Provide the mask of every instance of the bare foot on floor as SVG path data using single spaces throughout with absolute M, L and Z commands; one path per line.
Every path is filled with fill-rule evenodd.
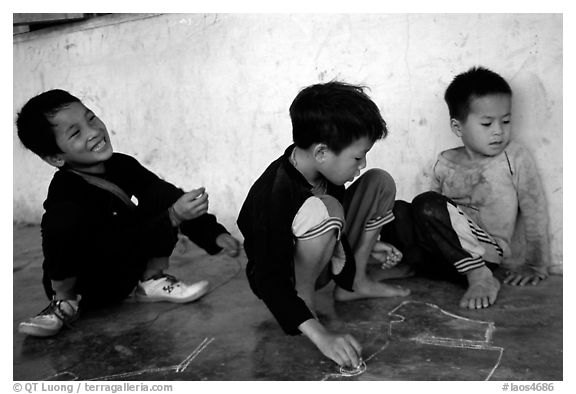
M 399 286 L 390 285 L 369 280 L 365 280 L 354 285 L 354 292 L 350 292 L 339 287 L 334 288 L 334 298 L 338 301 L 347 301 L 368 298 L 401 297 L 406 296 L 410 294 L 410 290 Z
M 486 308 L 495 303 L 500 289 L 500 283 L 492 274 L 489 268 L 485 267 L 481 267 L 467 273 L 467 276 L 469 285 L 468 289 L 460 301 L 460 307 L 471 309 L 479 309 Z

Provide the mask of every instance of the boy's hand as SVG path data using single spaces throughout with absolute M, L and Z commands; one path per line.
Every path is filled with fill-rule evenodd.
M 319 350 L 326 356 L 340 365 L 350 368 L 358 368 L 361 361 L 361 345 L 357 342 L 355 338 L 348 334 L 339 334 L 327 333 L 321 340 L 318 345 Z
M 193 219 L 203 215 L 207 212 L 209 203 L 207 194 L 204 187 L 202 187 L 183 194 L 176 202 L 175 202 L 171 208 L 172 213 L 171 218 L 178 226 L 181 222 Z
M 362 348 L 355 338 L 348 334 L 335 334 L 328 331 L 323 327 L 317 319 L 309 319 L 300 325 L 299 328 L 318 348 L 323 354 L 341 366 L 345 366 L 351 368 L 356 368 L 360 365 Z
M 231 257 L 235 257 L 239 255 L 241 246 L 240 242 L 229 234 L 225 233 L 221 233 L 216 239 L 216 244 L 222 248 L 223 248 L 225 253 Z
M 523 286 L 527 284 L 536 285 L 541 281 L 547 278 L 546 274 L 538 272 L 530 267 L 521 267 L 512 271 L 508 271 L 507 275 L 503 281 L 506 284 L 517 286 Z
M 388 269 L 393 267 L 398 264 L 401 260 L 403 256 L 401 252 L 397 248 L 390 244 L 379 241 L 377 241 L 371 253 L 371 256 L 382 264 L 382 269 Z

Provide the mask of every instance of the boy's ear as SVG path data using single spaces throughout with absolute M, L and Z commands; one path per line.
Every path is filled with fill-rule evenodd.
M 456 136 L 461 137 L 462 137 L 462 126 L 460 121 L 456 119 L 452 118 L 450 121 L 450 126 L 452 131 Z
M 325 159 L 326 154 L 329 150 L 326 144 L 321 143 L 317 144 L 316 144 L 313 150 L 313 157 L 314 157 L 316 161 L 320 162 L 320 163 L 324 161 Z
M 43 160 L 49 164 L 55 167 L 60 168 L 64 166 L 65 162 L 61 156 L 62 155 L 56 154 L 54 155 L 50 155 L 42 157 Z

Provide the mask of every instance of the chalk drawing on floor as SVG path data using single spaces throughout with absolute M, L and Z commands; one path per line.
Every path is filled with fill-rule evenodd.
M 362 359 L 357 367 L 355 368 L 345 367 L 341 366 L 339 370 L 340 374 L 347 377 L 351 376 L 355 376 L 364 373 L 366 369 L 366 365 L 364 361 Z
M 355 370 L 354 369 L 350 370 L 339 366 L 339 373 L 330 373 L 325 375 L 321 380 L 324 381 L 331 379 L 336 379 L 346 377 L 358 376 L 366 372 L 367 368 L 367 362 L 387 348 L 390 342 L 386 340 L 385 344 L 376 351 L 364 359 L 363 359 L 359 368 Z
M 495 323 L 466 318 L 446 311 L 434 304 L 415 301 L 404 301 L 387 313 L 391 318 L 388 324 L 388 341 L 379 349 L 364 359 L 366 367 L 353 374 L 343 373 L 329 373 L 321 380 L 329 380 L 353 377 L 363 379 L 359 376 L 368 373 L 372 378 L 410 380 L 418 376 L 418 371 L 404 372 L 416 366 L 421 366 L 423 375 L 441 366 L 443 371 L 441 377 L 450 380 L 450 373 L 454 374 L 452 380 L 463 380 L 463 377 L 479 380 L 489 380 L 500 364 L 504 348 L 492 345 L 492 337 L 495 330 Z M 386 360 L 375 360 L 377 355 L 386 355 Z M 381 369 L 385 367 L 388 371 L 378 371 L 378 365 L 374 365 L 374 361 L 380 364 Z M 477 363 L 468 367 L 465 363 Z M 372 360 L 372 364 L 367 363 Z
M 178 364 L 165 367 L 143 369 L 141 370 L 104 376 L 85 380 L 90 381 L 124 380 L 124 379 L 132 377 L 137 377 L 151 374 L 166 373 L 181 373 L 185 371 L 194 360 L 209 344 L 213 342 L 215 338 L 205 338 L 183 361 Z M 42 380 L 80 380 L 78 376 L 71 372 L 61 372 Z

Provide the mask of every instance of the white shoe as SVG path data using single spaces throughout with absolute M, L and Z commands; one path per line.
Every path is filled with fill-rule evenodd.
M 198 299 L 207 293 L 209 289 L 209 282 L 204 280 L 191 284 L 187 284 L 180 281 L 174 277 L 163 273 L 148 280 L 139 283 L 135 292 L 135 298 L 140 302 L 161 302 L 186 303 L 194 301 Z
M 79 317 L 79 296 L 76 300 L 52 300 L 46 308 L 37 315 L 26 320 L 19 324 L 19 333 L 40 337 L 47 337 L 57 335 L 64 325 L 68 325 Z

